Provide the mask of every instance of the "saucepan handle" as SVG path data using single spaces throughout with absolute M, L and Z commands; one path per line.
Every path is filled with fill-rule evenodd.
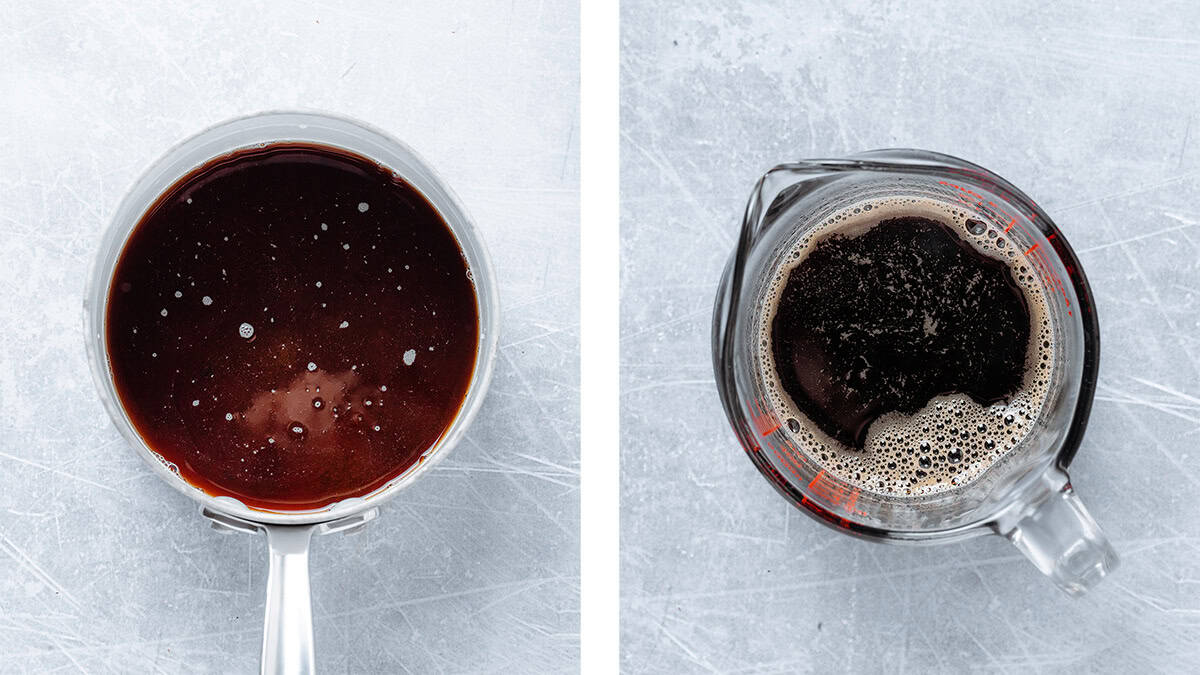
M 315 672 L 310 588 L 308 562 L 310 540 L 316 525 L 265 525 L 270 558 L 266 600 L 261 670 L 264 675 L 292 674 L 310 674 Z

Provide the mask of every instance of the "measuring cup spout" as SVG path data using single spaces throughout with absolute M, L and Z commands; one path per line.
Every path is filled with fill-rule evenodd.
M 1066 472 L 1052 467 L 1042 478 L 1034 498 L 1017 511 L 998 520 L 995 525 L 996 531 L 1009 539 L 1018 549 L 1059 587 L 1074 598 L 1083 595 L 1117 567 L 1120 562 L 1115 551 L 1072 487 Z
M 261 669 L 264 675 L 288 674 L 310 674 L 315 672 L 311 604 L 308 563 L 310 540 L 316 525 L 263 525 L 267 535 L 270 558 L 265 614 Z

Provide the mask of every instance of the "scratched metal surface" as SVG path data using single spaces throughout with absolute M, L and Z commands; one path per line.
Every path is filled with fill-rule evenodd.
M 1200 75 L 1199 5 L 1147 3 L 1096 8 L 1084 3 L 809 3 L 627 0 L 623 3 L 622 72 L 623 668 L 630 673 L 726 672 L 1195 672 L 1200 644 L 1200 508 L 1193 500 L 1200 482 L 1196 443 L 1200 420 L 1200 206 L 1200 117 L 1194 90 Z M 754 180 L 775 162 L 895 146 L 925 147 L 965 157 L 999 172 L 1038 200 L 1073 243 L 1095 288 L 1103 338 L 1099 392 L 1085 443 L 1073 466 L 1074 483 L 1123 556 L 1123 566 L 1088 597 L 1075 601 L 1057 591 L 1005 541 L 995 536 L 938 548 L 893 548 L 836 535 L 783 502 L 743 455 L 724 419 L 710 374 L 709 323 L 714 290 Z
M 10 3 L 0 9 L 0 215 L 0 449 L 0 672 L 256 672 L 267 568 L 262 538 L 214 533 L 191 502 L 155 477 L 118 436 L 93 393 L 81 333 L 81 297 L 88 262 L 116 204 L 139 173 L 171 144 L 223 118 L 270 108 L 305 106 L 336 111 L 368 121 L 409 142 L 443 174 L 472 212 L 495 259 L 503 311 L 500 353 L 491 391 L 466 440 L 447 460 L 382 509 L 382 517 L 356 536 L 334 535 L 313 541 L 312 572 L 318 667 L 328 672 L 573 672 L 578 664 L 578 313 L 577 10 L 570 2 L 404 6 L 385 3 L 229 3 L 223 8 L 201 3 Z

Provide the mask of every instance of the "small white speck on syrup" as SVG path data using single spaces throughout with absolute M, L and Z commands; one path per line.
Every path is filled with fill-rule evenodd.
M 228 421 L 232 421 L 233 417 L 232 413 L 226 413 L 225 418 Z
M 318 281 L 314 283 L 317 288 L 321 288 L 322 287 L 322 283 L 321 281 Z
M 240 336 L 246 339 L 253 337 L 254 333 L 254 329 L 252 325 L 244 322 L 245 323 L 240 324 L 238 331 Z
M 349 324 L 348 321 L 342 321 L 339 325 L 339 329 L 343 329 L 347 328 Z
M 323 231 L 327 231 L 328 227 L 326 223 L 322 222 L 320 225 L 321 230 Z
M 368 203 L 364 202 L 359 202 L 357 206 L 359 213 L 365 213 L 369 208 Z
M 212 305 L 213 301 L 212 297 L 205 295 L 207 296 L 203 296 L 201 301 L 204 306 L 208 306 Z
M 165 308 L 163 308 L 160 313 L 162 315 L 160 316 L 166 317 L 168 314 L 168 310 Z
M 403 355 L 403 362 L 407 365 L 411 366 L 415 360 L 416 356 L 416 352 L 415 349 L 410 349 L 405 351 Z
M 186 198 L 186 203 L 188 204 L 192 204 L 193 201 L 191 197 L 187 197 L 189 198 Z
M 174 297 L 177 298 L 181 298 L 182 296 L 182 292 L 177 290 L 177 291 L 174 292 Z
M 385 385 L 381 385 L 380 387 L 380 391 L 382 392 L 386 392 L 387 390 L 387 386 Z
M 343 243 L 343 249 L 345 250 L 349 250 L 350 246 L 351 245 L 347 243 Z
M 200 402 L 199 401 L 198 399 L 194 400 L 192 402 L 193 407 L 194 407 L 198 406 Z
M 313 362 L 309 362 L 306 368 L 310 371 L 314 371 L 317 369 L 317 365 Z

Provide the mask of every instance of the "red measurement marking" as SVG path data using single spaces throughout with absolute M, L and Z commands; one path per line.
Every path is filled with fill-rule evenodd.
M 1039 273 L 1045 278 L 1049 280 L 1049 284 L 1052 292 L 1056 291 L 1061 294 L 1066 307 L 1069 308 L 1071 304 L 1068 296 L 1065 291 L 1065 287 L 1061 278 L 1051 270 L 1047 259 L 1040 252 L 1033 255 L 1033 259 L 1037 264 Z M 1068 316 L 1073 314 L 1068 308 Z
M 756 430 L 757 428 L 762 436 L 767 436 L 782 427 L 781 423 L 776 422 L 772 425 L 772 419 L 768 417 L 757 418 L 755 422 Z
M 1052 281 L 1051 286 L 1052 290 L 1056 290 L 1062 295 L 1065 306 L 1070 309 L 1071 304 L 1069 298 L 1066 293 L 1062 279 L 1051 271 L 1047 262 L 1039 254 L 1034 256 L 1035 260 L 1044 268 L 1043 275 L 1049 277 Z M 1068 315 L 1074 315 L 1068 308 Z
M 1030 255 L 1034 250 L 1038 248 L 1039 244 L 1035 242 L 1030 248 L 1025 251 L 1025 255 Z
M 751 420 L 754 427 L 762 436 L 766 436 L 779 429 L 783 425 L 769 412 L 765 412 L 756 401 L 751 411 Z
M 947 181 L 939 181 L 939 184 L 949 187 L 957 191 L 956 196 L 961 202 L 975 207 L 976 212 L 983 216 L 988 218 L 994 223 L 1000 224 L 1007 218 L 1009 222 L 1003 232 L 1008 233 L 1014 226 L 1019 228 L 1024 234 L 1028 235 L 1016 220 L 1015 216 L 1011 214 L 991 200 L 985 201 L 981 195 L 969 189 Z
M 783 438 L 781 444 L 783 449 L 787 451 L 788 455 L 795 461 L 798 466 L 807 464 L 808 460 L 793 442 L 787 438 Z
M 823 469 L 808 485 L 815 495 L 827 501 L 834 507 L 841 506 L 847 513 L 865 515 L 865 513 L 854 509 L 861 491 L 857 488 L 847 491 L 845 486 L 828 478 Z
M 791 464 L 784 455 L 777 450 L 775 450 L 775 455 L 779 463 L 799 480 L 800 475 L 796 467 Z
M 785 440 L 782 444 L 783 453 L 768 442 L 767 446 L 772 449 L 778 462 L 793 475 L 797 479 L 801 479 L 801 467 L 807 464 L 807 459 L 793 446 Z

